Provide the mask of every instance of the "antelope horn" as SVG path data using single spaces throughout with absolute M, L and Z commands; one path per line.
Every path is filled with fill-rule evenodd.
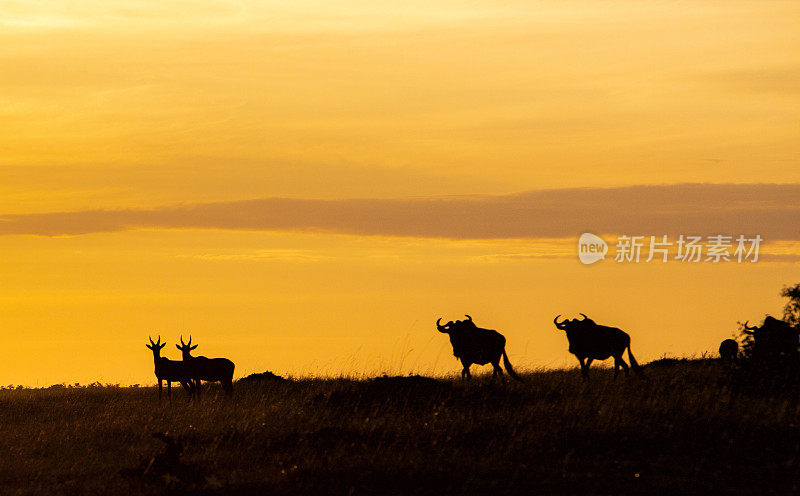
M 156 345 L 155 341 L 154 343 L 151 336 L 148 336 L 150 343 L 155 346 Z

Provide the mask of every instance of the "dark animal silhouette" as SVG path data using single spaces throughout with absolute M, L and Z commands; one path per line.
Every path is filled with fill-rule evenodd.
M 165 433 L 155 432 L 152 437 L 159 439 L 165 443 L 164 451 L 152 457 L 143 465 L 141 473 L 142 476 L 152 475 L 159 476 L 177 471 L 181 464 L 180 457 L 183 451 L 183 445 L 181 441 L 177 440 Z
M 724 361 L 733 361 L 737 358 L 739 349 L 739 345 L 737 341 L 732 339 L 726 339 L 721 342 L 719 349 L 720 359 Z
M 201 381 L 216 382 L 220 382 L 226 394 L 231 397 L 233 390 L 232 380 L 234 372 L 235 366 L 233 362 L 226 358 L 216 358 L 210 359 L 204 356 L 192 357 L 190 352 L 198 347 L 197 345 L 191 346 L 191 335 L 188 343 L 184 343 L 181 336 L 181 345 L 175 345 L 182 353 L 184 363 L 188 374 L 193 380 L 194 390 L 198 401 L 200 396 L 200 389 Z
M 580 364 L 582 373 L 586 381 L 589 379 L 589 367 L 594 360 L 603 360 L 614 357 L 614 379 L 618 374 L 621 366 L 627 376 L 629 365 L 623 360 L 623 353 L 627 349 L 631 366 L 636 373 L 641 376 L 642 372 L 631 351 L 630 344 L 630 336 L 620 329 L 596 324 L 592 319 L 581 313 L 583 320 L 574 319 L 558 322 L 559 315 L 555 317 L 554 323 L 557 328 L 565 331 L 569 344 L 569 352 L 576 356 Z
M 753 358 L 772 358 L 780 356 L 796 358 L 798 354 L 798 346 L 800 346 L 800 338 L 798 334 L 799 330 L 785 321 L 777 319 L 771 316 L 767 316 L 760 327 L 748 326 L 747 320 L 743 326 L 743 333 L 752 336 L 751 349 Z
M 153 342 L 151 337 L 149 337 L 150 344 L 145 346 L 152 351 L 154 359 L 155 370 L 155 374 L 159 382 L 159 401 L 161 400 L 163 387 L 162 381 L 166 381 L 167 385 L 168 396 L 171 402 L 171 382 L 179 382 L 191 395 L 193 391 L 192 382 L 188 373 L 184 362 L 171 360 L 160 356 L 161 349 L 166 346 L 166 342 L 162 343 L 159 335 L 157 342 Z
M 455 321 L 450 321 L 441 326 L 441 317 L 436 321 L 438 331 L 449 335 L 455 357 L 460 360 L 463 366 L 462 378 L 469 380 L 471 376 L 469 369 L 472 364 L 484 365 L 491 363 L 493 367 L 492 380 L 497 376 L 503 377 L 503 371 L 499 364 L 501 357 L 510 376 L 517 380 L 522 380 L 513 369 L 505 350 L 506 338 L 495 330 L 480 328 L 475 325 L 470 316 L 466 314 L 467 320 Z
M 187 464 L 181 460 L 183 449 L 183 442 L 166 433 L 156 432 L 151 436 L 164 442 L 165 444 L 163 451 L 152 456 L 141 459 L 137 467 L 123 469 L 119 472 L 123 477 L 139 478 L 149 486 L 160 486 L 166 483 L 171 487 L 164 494 L 192 494 L 192 489 L 204 481 L 204 469 L 195 463 Z M 153 492 L 153 494 L 162 494 L 161 492 Z

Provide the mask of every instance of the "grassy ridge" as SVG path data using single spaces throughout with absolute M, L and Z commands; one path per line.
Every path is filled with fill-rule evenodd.
M 213 388 L 200 405 L 186 403 L 183 391 L 173 391 L 174 402 L 157 404 L 154 388 L 91 388 L 0 391 L 0 454 L 0 486 L 2 494 L 193 494 L 373 494 L 380 493 L 449 494 L 470 493 L 505 494 L 533 491 L 554 494 L 694 494 L 789 494 L 800 489 L 800 403 L 794 388 L 769 392 L 757 387 L 742 387 L 730 378 L 733 370 L 707 360 L 649 368 L 647 380 L 610 380 L 609 370 L 595 370 L 591 385 L 584 384 L 575 370 L 526 374 L 526 383 L 491 384 L 486 378 L 463 382 L 416 379 L 264 381 L 237 385 L 235 398 L 229 402 Z M 152 435 L 164 431 L 184 447 L 180 458 L 164 453 L 166 444 Z

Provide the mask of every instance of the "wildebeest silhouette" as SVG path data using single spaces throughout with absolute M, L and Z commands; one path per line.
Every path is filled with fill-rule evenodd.
M 732 361 L 736 359 L 738 355 L 739 345 L 737 341 L 733 339 L 726 339 L 721 342 L 719 349 L 720 359 L 724 361 Z
M 216 382 L 220 382 L 225 393 L 230 397 L 233 392 L 232 380 L 234 372 L 235 366 L 233 362 L 226 358 L 214 358 L 210 359 L 204 356 L 192 357 L 190 353 L 197 348 L 197 345 L 191 345 L 191 335 L 188 343 L 184 343 L 181 335 L 181 345 L 175 345 L 182 353 L 183 359 L 188 375 L 192 378 L 197 399 L 199 400 L 200 396 L 200 389 L 201 381 Z
M 589 379 L 588 370 L 593 360 L 603 360 L 614 357 L 614 379 L 618 374 L 621 366 L 627 375 L 629 367 L 623 358 L 623 353 L 627 349 L 631 366 L 636 373 L 641 376 L 642 372 L 630 349 L 630 336 L 619 328 L 599 325 L 585 315 L 581 313 L 582 320 L 575 319 L 558 322 L 559 315 L 555 317 L 553 322 L 558 329 L 566 331 L 566 335 L 569 343 L 569 352 L 575 355 L 579 362 L 585 380 Z
M 800 344 L 799 329 L 782 320 L 777 319 L 771 316 L 767 316 L 761 326 L 748 326 L 747 320 L 743 326 L 743 333 L 752 336 L 751 349 L 753 358 L 771 358 L 781 356 L 796 358 L 798 354 L 798 347 Z
M 160 356 L 161 349 L 166 346 L 166 342 L 161 343 L 159 334 L 157 342 L 153 342 L 151 337 L 149 337 L 150 344 L 145 346 L 152 351 L 154 359 L 155 374 L 159 382 L 159 402 L 161 399 L 163 387 L 162 381 L 166 381 L 167 384 L 168 396 L 171 402 L 171 382 L 179 382 L 191 395 L 193 392 L 193 386 L 192 381 L 186 369 L 186 364 L 182 361 L 174 361 Z
M 469 369 L 472 364 L 484 365 L 491 363 L 493 367 L 493 378 L 499 375 L 502 379 L 503 371 L 499 364 L 501 357 L 510 376 L 517 380 L 522 380 L 515 372 L 507 356 L 505 349 L 506 340 L 504 336 L 495 330 L 480 328 L 475 325 L 470 315 L 465 315 L 467 320 L 450 321 L 441 326 L 441 317 L 436 321 L 438 331 L 449 335 L 455 357 L 461 361 L 463 367 L 462 372 L 462 378 L 469 380 L 471 376 Z

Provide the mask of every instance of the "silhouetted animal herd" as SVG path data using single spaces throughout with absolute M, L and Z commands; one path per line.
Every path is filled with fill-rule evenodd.
M 162 382 L 166 380 L 168 397 L 171 401 L 171 382 L 178 382 L 196 399 L 200 400 L 201 381 L 214 382 L 220 382 L 225 393 L 229 396 L 233 394 L 233 377 L 235 365 L 232 361 L 226 358 L 216 358 L 210 359 L 204 356 L 192 357 L 191 353 L 198 345 L 191 345 L 191 335 L 188 343 L 184 343 L 181 336 L 181 345 L 175 345 L 182 353 L 182 361 L 171 360 L 160 356 L 160 352 L 167 343 L 162 343 L 159 335 L 158 339 L 155 343 L 150 337 L 150 344 L 145 346 L 153 352 L 155 373 L 159 383 L 159 400 L 161 399 L 163 387 Z
M 554 318 L 553 322 L 557 329 L 565 331 L 569 346 L 569 352 L 576 356 L 585 380 L 589 381 L 589 367 L 594 360 L 614 359 L 614 379 L 618 376 L 620 368 L 627 374 L 631 368 L 639 376 L 643 375 L 641 368 L 632 354 L 630 336 L 619 328 L 600 325 L 581 312 L 582 319 L 565 319 L 559 322 L 560 314 Z M 146 345 L 153 353 L 156 376 L 159 382 L 159 401 L 162 395 L 163 381 L 167 383 L 167 393 L 171 400 L 171 383 L 176 382 L 189 392 L 191 397 L 199 399 L 202 381 L 220 382 L 225 393 L 230 396 L 233 392 L 234 363 L 225 358 L 192 357 L 191 352 L 198 346 L 180 339 L 181 344 L 176 346 L 182 353 L 182 361 L 170 360 L 159 355 L 165 345 L 159 336 L 157 341 Z M 522 380 L 514 370 L 507 356 L 505 337 L 496 330 L 478 327 L 470 315 L 465 315 L 466 319 L 453 321 L 441 325 L 441 317 L 436 322 L 436 330 L 449 336 L 454 355 L 462 364 L 462 379 L 471 379 L 470 368 L 473 364 L 482 365 L 491 364 L 493 368 L 492 381 L 497 377 L 503 378 L 503 370 L 500 365 L 501 358 L 508 374 L 516 380 Z M 771 359 L 777 357 L 797 358 L 800 345 L 800 328 L 768 315 L 761 326 L 750 326 L 745 321 L 742 332 L 750 337 L 746 345 L 751 358 Z M 739 343 L 733 339 L 726 339 L 719 345 L 720 360 L 731 362 L 736 360 L 739 354 Z M 624 361 L 623 354 L 627 349 L 630 365 Z

